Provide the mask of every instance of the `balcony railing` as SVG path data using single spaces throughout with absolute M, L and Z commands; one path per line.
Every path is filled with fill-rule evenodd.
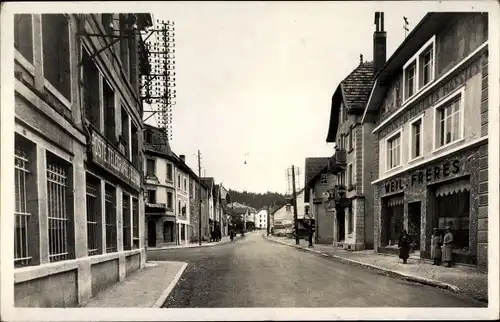
M 334 154 L 330 159 L 328 165 L 329 172 L 335 174 L 345 170 L 346 164 L 347 164 L 346 159 L 346 150 L 344 149 L 337 149 Z

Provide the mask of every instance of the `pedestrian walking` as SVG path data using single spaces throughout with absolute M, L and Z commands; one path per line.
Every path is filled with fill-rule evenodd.
M 410 245 L 412 241 L 406 230 L 403 230 L 402 234 L 400 235 L 399 240 L 398 246 L 399 248 L 399 258 L 403 259 L 403 264 L 406 264 L 409 257 Z
M 453 247 L 454 237 L 451 231 L 451 227 L 446 225 L 445 229 L 445 233 L 443 241 L 444 247 L 443 256 L 443 260 L 445 263 L 445 267 L 451 267 L 452 265 L 452 251 Z
M 441 235 L 438 228 L 434 228 L 432 237 L 431 242 L 431 257 L 434 261 L 432 265 L 436 265 L 439 266 L 441 262 L 442 258 L 442 250 L 441 248 L 443 243 Z

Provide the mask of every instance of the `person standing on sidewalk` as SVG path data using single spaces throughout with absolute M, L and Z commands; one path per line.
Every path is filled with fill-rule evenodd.
M 438 228 L 434 228 L 432 237 L 431 242 L 431 258 L 434 260 L 433 265 L 435 265 L 439 266 L 441 262 L 442 258 L 442 248 L 441 250 L 442 243 L 442 239 Z
M 451 267 L 452 265 L 452 252 L 454 239 L 453 235 L 451 231 L 451 227 L 446 225 L 445 229 L 445 233 L 443 241 L 444 246 L 443 259 L 444 263 L 445 261 L 445 267 Z
M 403 231 L 399 238 L 399 244 L 398 242 L 399 252 L 399 258 L 403 259 L 403 264 L 406 264 L 409 257 L 410 247 L 412 241 L 406 230 L 403 230 Z

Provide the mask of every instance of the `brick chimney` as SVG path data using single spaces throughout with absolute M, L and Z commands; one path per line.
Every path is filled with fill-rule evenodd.
M 386 50 L 387 36 L 384 30 L 384 12 L 375 12 L 375 16 L 374 23 L 376 26 L 376 30 L 373 36 L 373 58 L 374 76 L 382 69 L 386 62 Z
M 185 163 L 185 155 L 179 155 L 179 157 L 181 160 L 181 161 Z

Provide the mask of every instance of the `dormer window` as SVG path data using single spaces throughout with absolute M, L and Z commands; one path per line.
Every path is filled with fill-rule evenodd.
M 435 77 L 435 35 L 404 65 L 403 70 L 404 102 L 406 102 L 421 90 L 433 81 Z

